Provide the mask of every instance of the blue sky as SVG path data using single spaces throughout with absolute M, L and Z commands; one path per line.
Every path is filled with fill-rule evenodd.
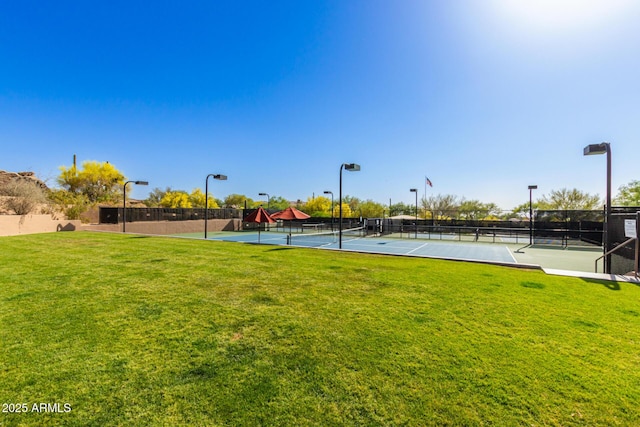
M 237 192 L 259 200 L 259 191 L 293 200 L 338 190 L 340 164 L 358 162 L 363 170 L 344 174 L 343 193 L 384 203 L 414 202 L 413 186 L 423 198 L 425 175 L 433 182 L 426 195 L 444 194 L 496 203 L 505 210 L 528 201 L 528 184 L 538 184 L 534 198 L 565 187 L 605 195 L 605 156 L 583 157 L 583 146 L 608 140 L 613 148 L 613 189 L 640 178 L 637 165 L 640 154 L 640 1 L 536 0 L 384 1 L 380 0 L 119 2 L 45 1 L 0 2 L 0 169 L 15 171 L 33 170 L 53 186 L 60 166 L 88 160 L 110 161 L 130 179 L 149 180 L 150 186 L 133 188 L 132 197 L 144 198 L 152 188 L 203 189 L 207 173 L 225 173 L 230 179 L 209 184 L 216 198 Z

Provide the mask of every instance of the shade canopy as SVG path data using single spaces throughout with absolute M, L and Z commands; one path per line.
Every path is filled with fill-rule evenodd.
M 242 222 L 263 223 L 275 223 L 276 221 L 261 207 L 260 207 L 247 216 Z
M 293 207 L 289 207 L 284 210 L 273 214 L 272 218 L 283 220 L 296 220 L 307 219 L 311 217 L 303 212 Z

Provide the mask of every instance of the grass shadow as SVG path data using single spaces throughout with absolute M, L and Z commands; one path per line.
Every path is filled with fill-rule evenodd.
M 296 248 L 288 247 L 277 247 L 275 248 L 268 249 L 265 251 L 269 252 L 274 251 L 281 251 L 292 250 Z
M 606 280 L 588 279 L 582 279 L 586 282 L 592 284 L 596 284 L 601 285 L 612 291 L 620 291 L 621 289 L 619 282 Z M 627 283 L 632 283 L 630 282 L 624 282 Z

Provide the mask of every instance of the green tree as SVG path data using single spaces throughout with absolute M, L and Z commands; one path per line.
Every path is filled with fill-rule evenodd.
M 280 196 L 272 196 L 269 201 L 269 208 L 272 210 L 283 210 L 290 206 L 290 202 L 284 198 Z
M 360 214 L 365 218 L 382 218 L 384 214 L 385 210 L 385 206 L 372 200 L 368 199 L 366 201 L 360 202 L 359 206 Z
M 602 205 L 601 199 L 597 195 L 593 195 L 574 189 L 569 190 L 569 189 L 564 188 L 560 190 L 552 190 L 549 195 L 542 196 L 539 201 L 539 208 L 547 210 L 591 210 L 596 209 Z
M 501 216 L 503 212 L 498 205 L 492 202 L 488 202 L 490 203 L 485 203 L 484 206 L 486 210 L 486 214 L 484 218 L 482 219 L 497 220 Z
M 292 204 L 288 200 L 281 196 L 272 196 L 269 200 L 269 206 L 267 207 L 273 211 L 277 210 L 281 211 L 284 210 L 290 206 Z M 266 202 L 262 203 L 262 207 L 267 208 Z
M 352 212 L 355 214 L 359 212 L 359 208 L 361 201 L 359 198 L 353 196 L 347 195 L 343 197 L 342 202 L 348 204 Z
M 431 212 L 435 219 L 444 219 L 458 216 L 457 215 L 457 210 L 459 205 L 457 196 L 445 194 L 445 195 L 438 194 L 438 195 L 422 199 L 423 208 Z
M 483 218 L 487 216 L 489 212 L 487 206 L 478 200 L 462 200 L 457 209 L 459 219 L 472 220 L 478 220 Z
M 390 207 L 389 217 L 390 216 L 407 215 L 411 215 L 411 214 L 415 215 L 415 206 L 411 206 L 402 202 L 399 203 L 393 204 Z
M 614 200 L 617 205 L 624 206 L 640 206 L 640 181 L 634 180 L 629 183 L 629 184 L 621 186 L 618 190 L 618 193 Z
M 224 199 L 223 206 L 229 208 L 244 209 L 245 205 L 245 201 L 249 208 L 253 207 L 254 201 L 250 198 L 244 195 L 236 194 L 230 194 Z
M 252 205 L 248 206 L 251 208 L 257 208 L 261 206 L 266 209 L 268 208 L 273 211 L 279 210 L 283 210 L 290 206 L 290 202 L 280 196 L 269 196 L 271 197 L 260 200 L 252 200 Z
M 82 169 L 78 170 L 75 166 L 68 167 L 60 166 L 61 173 L 57 180 L 58 184 L 65 190 L 74 194 L 80 194 L 85 195 L 89 204 L 108 202 L 114 203 L 120 201 L 123 186 L 126 179 L 124 175 L 108 162 L 86 161 L 82 163 Z
M 160 202 L 166 193 L 173 191 L 170 187 L 166 187 L 166 189 L 162 190 L 156 187 L 150 192 L 148 196 L 143 202 L 147 207 L 160 207 Z
M 506 214 L 506 218 L 513 218 L 528 219 L 530 212 L 530 206 L 528 201 L 513 208 L 510 213 Z M 539 208 L 539 204 L 536 200 L 531 203 L 531 210 L 535 211 Z

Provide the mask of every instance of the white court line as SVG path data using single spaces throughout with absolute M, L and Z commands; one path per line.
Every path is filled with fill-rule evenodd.
M 511 251 L 508 247 L 504 247 L 504 248 L 509 254 L 513 261 L 513 262 L 517 264 L 518 263 L 517 259 L 516 259 Z
M 362 237 L 354 236 L 350 238 L 346 238 L 343 236 L 342 240 L 343 244 L 345 243 L 362 240 L 363 239 Z M 339 241 L 337 238 L 335 242 L 332 243 L 336 244 L 340 242 Z M 365 244 L 361 246 L 370 246 L 366 244 Z
M 412 251 L 407 252 L 407 254 L 410 254 L 424 247 L 425 246 L 426 246 L 430 243 L 424 243 L 424 244 L 411 250 Z

